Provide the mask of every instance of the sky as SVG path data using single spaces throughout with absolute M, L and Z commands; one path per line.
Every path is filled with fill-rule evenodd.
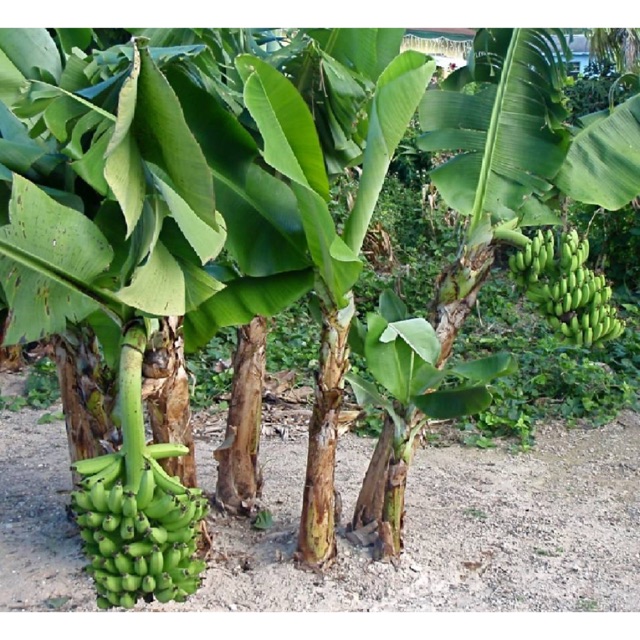
M 186 0 L 170 3 L 132 2 L 128 0 L 111 0 L 105 4 L 70 1 L 32 0 L 28 3 L 10 3 L 3 8 L 2 27 L 84 27 L 89 26 L 112 27 L 152 27 L 176 26 L 249 27 L 409 27 L 413 25 L 436 28 L 451 27 L 574 27 L 578 24 L 594 27 L 640 26 L 640 3 L 611 0 L 606 3 L 607 11 L 602 11 L 602 3 L 582 3 L 578 10 L 575 3 L 555 0 L 539 0 L 524 3 L 460 0 L 453 2 L 430 3 L 425 1 L 394 0 L 392 4 L 338 0 L 323 0 L 319 2 L 285 2 L 281 0 L 246 0 L 239 2 L 226 2 Z

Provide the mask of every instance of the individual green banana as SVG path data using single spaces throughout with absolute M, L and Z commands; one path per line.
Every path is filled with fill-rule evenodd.
M 148 506 L 145 510 L 145 514 L 150 518 L 155 519 L 161 518 L 178 505 L 176 498 L 172 494 L 161 491 L 156 493 L 157 497 Z
M 582 300 L 582 288 L 576 287 L 571 294 L 572 301 L 571 302 L 570 309 L 573 310 L 577 309 L 580 305 Z
M 147 533 L 148 537 L 155 543 L 161 545 L 168 541 L 168 533 L 166 529 L 162 526 L 158 526 L 154 527 L 150 527 Z
M 177 588 L 173 585 L 167 588 L 155 591 L 154 596 L 158 602 L 162 603 L 166 603 L 174 599 L 174 598 L 177 593 Z
M 195 530 L 192 524 L 187 527 L 181 528 L 175 531 L 167 532 L 167 538 L 166 542 L 170 543 L 181 542 L 189 542 L 193 538 L 195 534 Z M 195 517 L 194 521 L 198 519 Z
M 567 313 L 570 311 L 573 299 L 570 291 L 567 291 L 567 292 L 564 297 L 563 302 L 563 313 Z
M 522 272 L 526 270 L 526 267 L 524 259 L 524 254 L 522 251 L 518 251 L 515 255 L 516 255 L 516 265 L 518 272 Z
M 110 490 L 108 500 L 108 507 L 110 512 L 114 514 L 122 514 L 122 506 L 124 495 L 124 490 L 123 485 L 121 480 L 117 480 L 114 484 Z
M 131 517 L 126 516 L 122 516 L 119 529 L 120 535 L 123 541 L 130 541 L 134 540 L 136 532 L 135 529 L 135 519 Z
M 104 487 L 111 487 L 112 483 L 116 481 L 122 470 L 123 464 L 123 460 L 122 456 L 118 456 L 105 468 L 100 472 L 94 475 L 86 477 L 80 483 L 82 487 L 89 489 L 97 482 L 104 481 Z
M 86 526 L 92 529 L 99 529 L 102 525 L 105 514 L 94 511 L 86 512 L 84 522 L 86 522 Z
M 135 560 L 136 558 L 150 554 L 155 546 L 153 542 L 146 540 L 142 541 L 135 541 L 124 545 L 123 552 Z
M 187 492 L 187 488 L 166 473 L 166 472 L 157 461 L 151 458 L 148 458 L 149 463 L 154 473 L 156 483 L 159 488 L 168 493 L 170 493 L 176 496 L 184 494 Z
M 563 301 L 566 295 L 569 290 L 569 284 L 567 276 L 563 276 L 560 281 L 560 296 Z
M 148 565 L 145 555 L 141 555 L 134 558 L 134 572 L 139 576 L 146 576 L 149 570 Z
M 133 573 L 134 568 L 132 559 L 123 552 L 118 552 L 113 558 L 117 571 L 122 575 L 129 575 Z
M 140 485 L 136 494 L 137 508 L 139 511 L 143 511 L 151 502 L 153 498 L 156 485 L 154 473 L 151 469 L 150 465 L 147 463 L 141 477 Z
M 533 257 L 532 244 L 530 241 L 525 247 L 524 250 L 524 264 L 527 268 L 531 266 Z
M 82 524 L 78 523 L 81 527 L 80 532 L 80 536 L 83 541 L 90 544 L 94 544 L 93 534 L 92 529 L 87 528 L 86 524 Z
M 129 592 L 124 592 L 121 596 L 119 602 L 120 606 L 126 609 L 130 609 L 134 607 L 136 603 L 136 598 Z
M 118 452 L 87 459 L 76 461 L 71 465 L 71 470 L 74 471 L 83 476 L 91 476 L 99 474 L 115 461 L 122 458 L 122 455 Z
M 593 329 L 590 327 L 584 331 L 583 336 L 583 342 L 586 347 L 590 347 L 592 345 L 593 339 Z
M 156 590 L 162 590 L 167 589 L 173 587 L 173 581 L 170 576 L 168 572 L 165 571 L 160 574 L 154 577 L 156 578 Z
M 593 342 L 597 341 L 603 334 L 603 331 L 604 327 L 603 322 L 599 322 L 593 329 Z
M 124 494 L 122 508 L 122 512 L 123 516 L 128 517 L 134 518 L 138 512 L 138 508 L 137 504 L 136 495 L 134 491 L 125 489 Z
M 146 446 L 144 452 L 145 456 L 148 456 L 156 460 L 172 457 L 177 457 L 189 454 L 189 448 L 185 445 L 171 442 L 173 443 L 157 443 Z
M 174 543 L 174 544 L 164 550 L 163 554 L 164 556 L 164 561 L 163 565 L 164 569 L 164 572 L 169 572 L 176 568 L 182 559 L 180 547 L 179 548 L 178 543 Z
M 90 495 L 87 491 L 82 491 L 76 490 L 71 493 L 71 500 L 73 508 L 76 512 L 80 510 L 85 511 L 89 511 L 93 510 L 93 504 L 91 500 Z
M 548 318 L 549 323 L 554 330 L 560 330 L 561 324 L 561 320 L 560 322 L 559 318 L 554 315 L 553 315 Z
M 155 591 L 156 587 L 156 581 L 153 575 L 147 574 L 142 578 L 141 589 L 146 593 L 151 593 Z
M 90 497 L 96 511 L 105 513 L 109 511 L 108 502 L 108 494 L 105 488 L 104 480 L 99 480 L 93 484 L 90 490 Z
M 103 530 L 110 533 L 115 531 L 119 528 L 121 520 L 121 516 L 113 513 L 107 513 L 102 522 L 102 526 Z
M 144 512 L 138 511 L 134 519 L 135 521 L 135 528 L 138 534 L 148 534 L 149 530 L 151 529 L 151 525 L 147 517 Z
M 199 588 L 201 583 L 200 579 L 196 577 L 192 577 L 181 581 L 178 585 L 176 585 L 178 589 L 184 591 L 188 597 L 188 595 L 193 595 Z
M 157 576 L 163 572 L 164 562 L 164 556 L 160 547 L 156 545 L 149 556 L 148 565 L 148 572 L 150 575 Z
M 560 266 L 562 270 L 566 270 L 570 268 L 572 255 L 570 247 L 567 243 L 561 243 L 561 251 Z
M 115 592 L 123 592 L 122 578 L 121 576 L 107 575 L 103 582 L 104 586 L 109 590 Z
M 98 531 L 99 535 L 96 539 L 101 554 L 106 557 L 110 557 L 116 554 L 119 549 L 118 545 L 115 540 L 109 537 L 105 534 Z
M 138 590 L 141 586 L 142 581 L 142 577 L 135 574 L 127 573 L 122 576 L 122 587 L 124 591 L 134 592 Z

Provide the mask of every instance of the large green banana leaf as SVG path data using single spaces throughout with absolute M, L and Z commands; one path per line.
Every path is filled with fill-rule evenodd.
M 586 203 L 596 204 L 610 210 L 616 210 L 624 206 L 634 198 L 640 194 L 640 95 L 636 95 L 615 108 L 611 114 L 582 129 L 573 140 L 565 161 L 560 170 L 555 181 L 558 188 L 575 200 Z
M 398 53 L 404 34 L 404 29 L 392 28 L 337 28 L 335 29 L 307 29 L 303 30 L 319 43 L 322 49 L 342 64 L 373 82 L 377 81 L 380 75 Z
M 271 317 L 289 307 L 310 290 L 314 283 L 314 274 L 311 267 L 300 271 L 291 271 L 258 278 L 244 276 L 226 283 L 224 289 L 185 316 L 184 323 L 185 350 L 194 351 L 206 345 L 220 328 L 227 326 L 235 326 L 249 323 L 256 315 Z
M 256 143 L 235 117 L 226 111 L 212 94 L 197 86 L 188 75 L 177 69 L 168 72 L 167 76 L 180 101 L 187 123 L 196 137 L 213 174 L 217 208 L 225 219 L 228 236 L 227 248 L 237 261 L 243 274 L 258 277 L 293 270 L 298 270 L 310 265 L 303 227 L 295 196 L 285 182 L 273 176 L 255 162 L 259 154 Z
M 7 344 L 39 340 L 46 335 L 63 331 L 67 321 L 78 322 L 99 308 L 99 298 L 91 288 L 92 282 L 109 264 L 113 255 L 112 249 L 98 228 L 83 214 L 59 204 L 30 182 L 16 174 L 13 178 L 12 198 L 9 204 L 10 224 L 0 227 L 0 276 L 11 312 L 5 339 Z M 105 300 L 114 300 L 107 295 Z
M 328 207 L 329 185 L 320 144 L 311 113 L 300 94 L 290 80 L 267 63 L 253 56 L 247 54 L 238 57 L 236 64 L 245 81 L 244 96 L 246 106 L 257 125 L 264 143 L 263 156 L 266 162 L 280 174 L 290 180 L 292 190 L 296 198 L 310 254 L 329 293 L 339 306 L 344 295 L 358 278 L 362 266 L 356 254 L 350 251 L 338 235 Z
M 346 223 L 343 236 L 346 244 L 355 254 L 359 253 L 392 157 L 409 124 L 411 117 L 415 114 L 418 104 L 435 69 L 435 62 L 414 51 L 406 51 L 395 58 L 379 76 L 370 112 L 370 118 L 362 174 L 354 207 Z
M 0 33 L 0 100 L 10 106 L 19 99 L 21 91 L 28 87 L 28 81 L 33 79 L 57 82 L 60 78 L 62 66 L 60 56 L 54 41 L 45 28 L 1 28 Z
M 564 64 L 553 35 L 564 45 L 564 36 L 557 30 L 531 29 L 488 29 L 479 31 L 474 42 L 474 56 L 469 66 L 451 77 L 442 90 L 428 90 L 420 106 L 420 123 L 424 133 L 418 145 L 425 151 L 458 151 L 454 158 L 431 172 L 432 180 L 448 204 L 471 217 L 470 234 L 490 216 L 492 222 L 513 217 L 528 196 L 542 197 L 552 189 L 552 181 L 562 163 L 569 145 L 569 135 L 561 123 L 566 113 L 561 105 Z

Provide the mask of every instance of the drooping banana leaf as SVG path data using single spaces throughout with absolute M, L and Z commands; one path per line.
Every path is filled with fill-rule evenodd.
M 640 193 L 640 95 L 635 95 L 614 109 L 610 115 L 598 119 L 581 130 L 573 140 L 565 161 L 558 174 L 555 183 L 564 193 L 578 201 L 598 205 L 610 210 L 616 210 L 626 205 Z
M 243 277 L 227 282 L 224 289 L 192 311 L 187 313 L 184 320 L 185 349 L 190 352 L 206 345 L 220 328 L 227 326 L 234 326 L 248 323 L 257 315 L 269 317 L 277 314 L 293 304 L 313 287 L 314 275 L 311 267 L 300 271 L 293 271 L 257 278 Z
M 290 188 L 282 181 L 271 175 L 254 161 L 260 155 L 255 141 L 236 119 L 221 106 L 214 96 L 195 84 L 187 74 L 176 68 L 168 72 L 167 76 L 180 101 L 188 125 L 198 140 L 213 176 L 217 208 L 226 220 L 228 239 L 227 248 L 237 261 L 244 274 L 257 277 L 304 268 L 310 264 L 306 251 L 306 240 L 296 200 Z
M 258 127 L 264 143 L 263 155 L 266 162 L 291 182 L 290 186 L 296 198 L 310 254 L 329 293 L 339 306 L 344 295 L 357 279 L 361 269 L 361 264 L 358 258 L 342 241 L 338 235 L 327 204 L 329 197 L 329 186 L 322 152 L 312 116 L 301 95 L 287 78 L 267 63 L 247 54 L 239 57 L 235 62 L 245 82 L 244 93 L 245 103 Z
M 28 86 L 28 80 L 59 81 L 62 68 L 60 56 L 54 41 L 45 28 L 1 28 L 0 33 L 0 99 L 10 106 L 18 99 L 21 91 Z
M 78 322 L 99 308 L 99 303 L 91 288 L 91 283 L 109 264 L 113 255 L 112 249 L 98 228 L 85 216 L 56 202 L 29 181 L 15 174 L 10 205 L 10 224 L 0 227 L 0 275 L 11 311 L 10 321 L 5 338 L 6 344 L 21 343 L 38 340 L 47 335 L 64 331 L 67 321 Z
M 453 151 L 457 155 L 431 173 L 432 180 L 448 204 L 471 217 L 469 233 L 487 224 L 487 218 L 494 222 L 509 216 L 514 217 L 525 199 L 532 195 L 542 198 L 552 187 L 552 181 L 563 161 L 569 145 L 569 135 L 562 123 L 566 113 L 561 103 L 565 66 L 557 42 L 566 50 L 565 38 L 559 30 L 531 29 L 483 29 L 475 36 L 473 57 L 468 67 L 461 70 L 445 82 L 442 90 L 428 90 L 420 106 L 420 123 L 424 133 L 418 144 L 425 151 Z

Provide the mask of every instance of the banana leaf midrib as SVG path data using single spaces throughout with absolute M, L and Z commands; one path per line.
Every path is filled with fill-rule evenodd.
M 101 309 L 119 325 L 122 325 L 122 318 L 113 310 L 123 308 L 123 303 L 109 290 L 95 288 L 73 275 L 59 268 L 45 260 L 0 238 L 0 259 L 5 258 L 13 261 L 30 270 L 41 274 L 45 277 L 77 294 L 83 295 L 99 305 Z

